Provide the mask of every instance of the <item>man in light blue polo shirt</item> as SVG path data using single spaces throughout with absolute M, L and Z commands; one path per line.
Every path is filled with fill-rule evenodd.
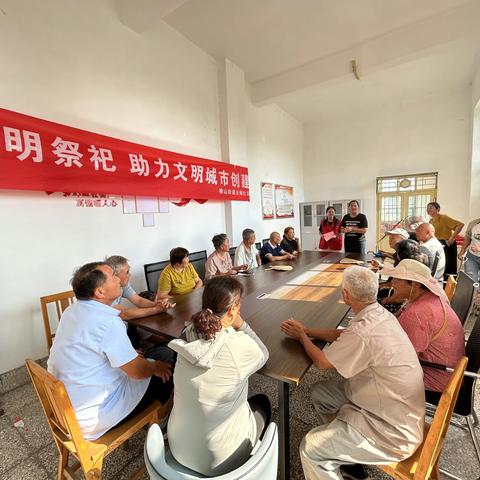
M 72 280 L 72 285 L 77 301 L 65 310 L 58 327 L 48 361 L 48 371 L 64 383 L 76 414 L 81 429 L 86 439 L 95 440 L 122 421 L 144 409 L 156 398 L 165 403 L 172 392 L 171 365 L 163 361 L 148 361 L 136 352 L 127 335 L 125 326 L 119 315 L 120 311 L 110 306 L 121 293 L 120 279 L 113 274 L 113 270 L 105 262 L 95 262 L 84 265 L 76 271 Z
M 121 311 L 120 317 L 124 320 L 139 318 L 163 312 L 175 305 L 170 303 L 168 299 L 162 299 L 158 301 L 152 301 L 137 294 L 130 284 L 129 280 L 131 276 L 130 267 L 126 258 L 119 255 L 113 255 L 105 259 L 105 263 L 111 267 L 115 275 L 120 279 L 121 293 L 112 303 L 113 307 Z M 136 307 L 127 307 L 120 304 L 123 297 L 127 299 Z
M 105 259 L 106 264 L 111 267 L 114 273 L 120 280 L 121 294 L 113 301 L 111 306 L 120 311 L 120 318 L 125 321 L 148 316 L 164 312 L 169 308 L 173 308 L 176 304 L 170 302 L 168 298 L 160 299 L 157 301 L 152 301 L 137 294 L 130 284 L 129 280 L 131 276 L 129 264 L 127 258 L 119 255 L 113 255 Z M 165 338 L 157 336 L 143 329 L 128 325 L 127 329 L 127 333 L 134 348 L 147 352 L 155 359 L 164 359 L 160 350 L 160 357 L 157 357 L 153 349 L 157 345 L 166 343 Z M 135 307 L 128 307 L 121 304 L 122 297 L 128 299 Z

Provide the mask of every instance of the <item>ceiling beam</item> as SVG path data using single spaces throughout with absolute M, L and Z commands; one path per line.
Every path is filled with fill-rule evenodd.
M 252 100 L 256 105 L 272 103 L 280 97 L 315 85 L 341 82 L 354 79 L 351 69 L 351 61 L 355 59 L 357 64 L 360 77 L 380 70 L 387 67 L 398 65 L 426 56 L 440 46 L 460 39 L 467 36 L 476 36 L 480 39 L 479 21 L 480 17 L 480 1 L 472 0 L 462 5 L 439 14 L 391 31 L 380 36 L 372 38 L 350 48 L 337 52 L 295 68 L 253 83 L 251 87 Z

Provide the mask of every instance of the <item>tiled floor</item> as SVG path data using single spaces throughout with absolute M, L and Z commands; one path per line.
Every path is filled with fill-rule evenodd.
M 0 376 L 0 407 L 6 411 L 0 418 L 0 479 L 5 480 L 43 480 L 56 478 L 58 455 L 35 393 L 24 368 L 18 369 Z M 298 446 L 305 433 L 317 424 L 317 419 L 309 398 L 310 385 L 326 375 L 315 368 L 311 368 L 299 387 L 291 389 L 291 480 L 303 480 L 302 471 L 298 455 Z M 443 467 L 463 479 L 479 479 L 480 469 L 468 433 L 458 428 L 452 427 L 449 431 L 441 462 Z M 104 479 L 120 480 L 128 478 L 143 462 L 143 445 L 145 438 L 145 431 L 141 431 L 130 442 L 128 448 L 118 449 L 109 456 L 105 462 Z M 278 422 L 278 408 L 276 384 L 273 380 L 255 374 L 250 381 L 251 393 L 267 393 L 273 404 L 274 420 Z M 369 467 L 370 478 L 379 479 L 389 478 L 375 467 Z M 22 428 L 17 428 L 13 425 L 20 418 L 26 425 Z M 143 479 L 149 478 L 144 474 Z

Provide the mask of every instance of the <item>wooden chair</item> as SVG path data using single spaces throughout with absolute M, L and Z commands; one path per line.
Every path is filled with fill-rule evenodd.
M 449 275 L 444 288 L 445 293 L 449 301 L 451 301 L 455 292 L 456 287 L 457 285 L 457 281 L 454 275 Z
M 26 359 L 26 365 L 36 391 L 45 414 L 56 445 L 60 454 L 57 480 L 65 479 L 74 480 L 78 478 L 75 473 L 80 467 L 87 480 L 101 479 L 104 457 L 125 442 L 143 427 L 156 423 L 167 414 L 172 404 L 172 400 L 163 405 L 158 402 L 154 402 L 145 410 L 130 420 L 106 433 L 97 440 L 89 441 L 84 439 L 64 384 L 31 359 Z M 139 479 L 145 470 L 145 466 L 133 474 L 132 479 Z M 67 465 L 71 453 L 77 461 L 71 466 Z
M 462 385 L 463 377 L 467 362 L 467 357 L 462 357 L 459 361 L 442 395 L 431 424 L 426 424 L 423 442 L 412 456 L 400 462 L 387 465 L 378 465 L 381 469 L 394 478 L 404 480 L 411 479 L 418 480 L 422 480 L 430 478 L 435 479 L 440 479 L 439 469 L 438 464 L 440 455 L 458 394 Z
M 46 338 L 48 351 L 50 351 L 55 334 L 51 332 L 50 320 L 48 310 L 48 304 L 54 303 L 56 308 L 57 317 L 58 323 L 65 309 L 74 302 L 75 297 L 74 292 L 71 290 L 68 291 L 41 297 L 40 300 Z

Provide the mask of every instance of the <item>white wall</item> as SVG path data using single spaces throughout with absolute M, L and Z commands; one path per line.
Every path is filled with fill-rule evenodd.
M 220 159 L 220 127 L 216 61 L 162 22 L 140 35 L 121 24 L 108 2 L 63 0 L 28 1 L 24 0 L 5 0 L 1 3 L 5 14 L 0 15 L 0 62 L 5 68 L 0 69 L 0 107 L 136 142 L 213 159 Z M 19 366 L 26 357 L 37 358 L 47 354 L 38 298 L 67 288 L 74 267 L 110 254 L 122 254 L 129 258 L 133 267 L 132 285 L 138 290 L 145 288 L 142 264 L 167 258 L 169 249 L 180 244 L 191 250 L 212 249 L 210 239 L 216 233 L 225 231 L 225 204 L 221 202 L 194 203 L 181 208 L 171 205 L 169 214 L 157 214 L 155 228 L 143 228 L 140 215 L 122 215 L 120 208 L 76 208 L 74 199 L 48 196 L 40 192 L 0 191 L 0 240 L 1 264 L 4 272 L 0 295 L 0 372 Z M 247 133 L 247 164 L 251 173 L 252 197 L 247 216 L 236 223 L 255 227 L 263 236 L 277 223 L 260 221 L 259 182 L 265 180 L 294 185 L 298 194 L 302 196 L 302 130 L 300 125 L 277 108 L 258 109 L 250 106 L 247 96 L 241 95 L 248 113 L 244 129 Z M 255 161 L 272 161 L 272 169 L 256 166 Z
M 417 99 L 393 98 L 386 104 L 369 110 L 355 111 L 314 124 L 305 126 L 305 155 L 304 159 L 305 189 L 305 201 L 311 201 L 332 198 L 359 198 L 364 200 L 364 213 L 368 216 L 370 227 L 367 236 L 367 248 L 375 248 L 376 201 L 375 178 L 379 176 L 398 175 L 437 171 L 439 175 L 438 200 L 444 212 L 463 220 L 467 220 L 469 204 L 471 143 L 471 91 L 467 88 L 456 91 L 449 91 Z
M 472 148 L 471 171 L 470 205 L 470 217 L 471 219 L 480 217 L 480 66 L 479 66 L 474 77 L 472 85 Z

